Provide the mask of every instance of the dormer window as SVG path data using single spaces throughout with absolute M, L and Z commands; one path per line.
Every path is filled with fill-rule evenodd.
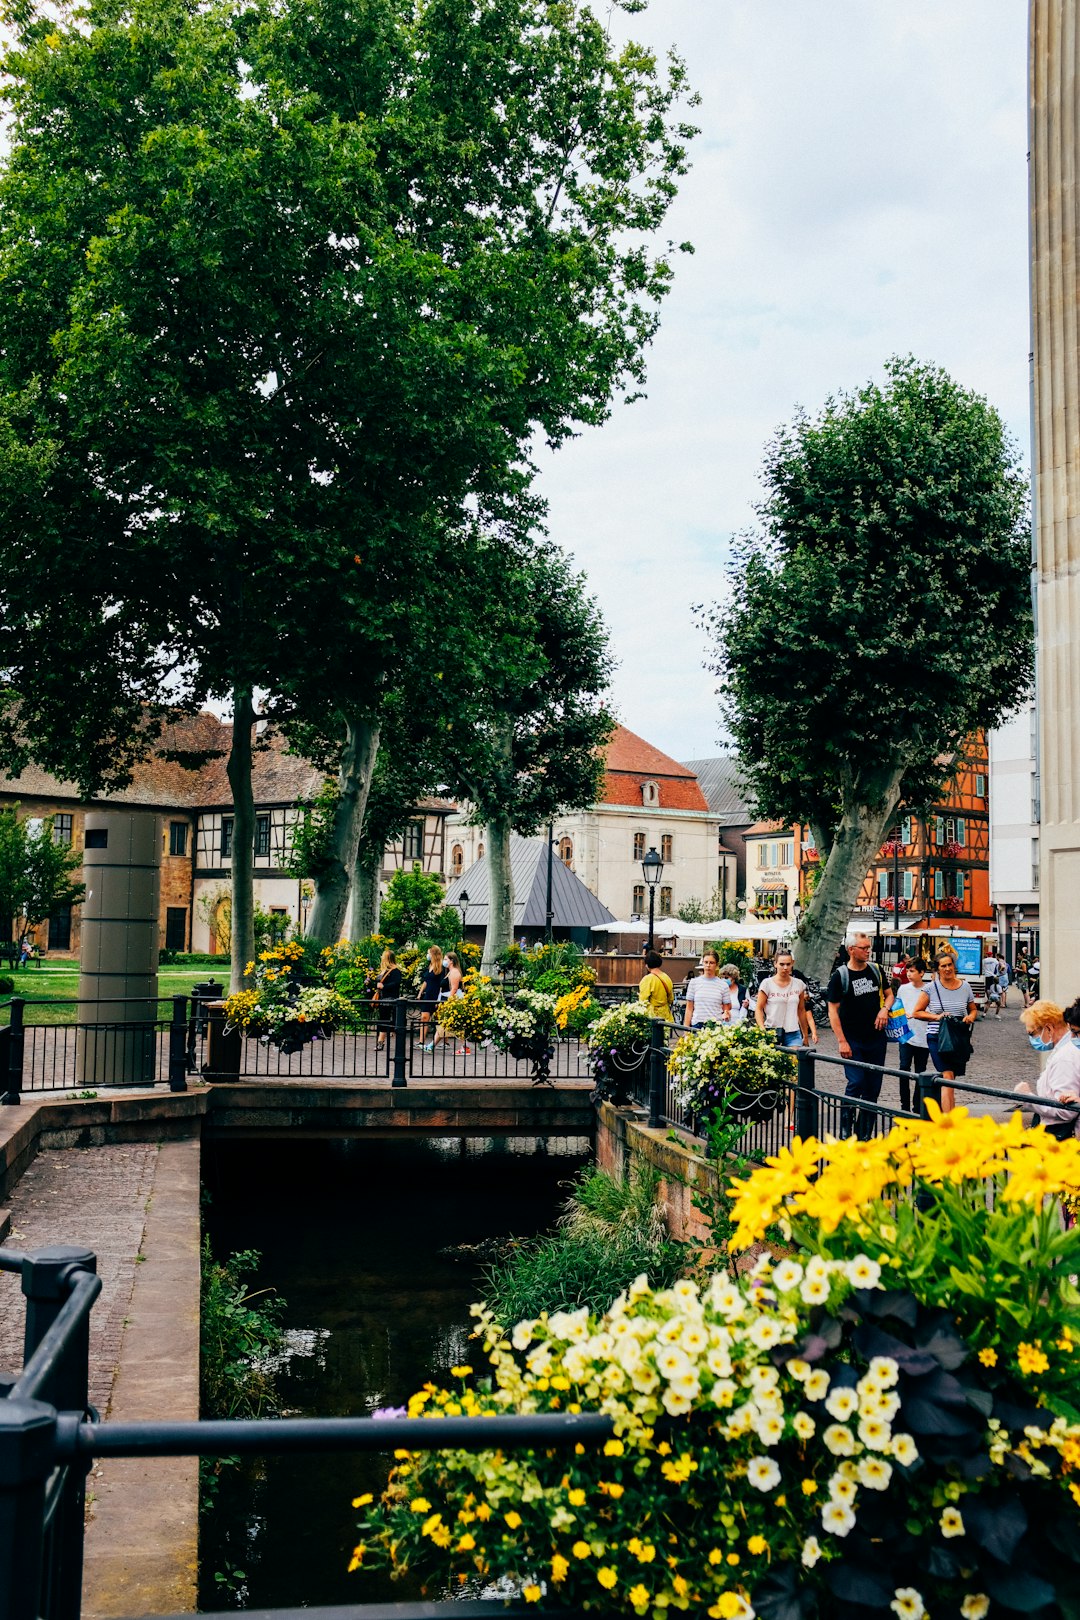
M 654 781 L 647 781 L 642 784 L 642 802 L 645 807 L 656 807 L 659 803 L 659 793 L 658 784 Z

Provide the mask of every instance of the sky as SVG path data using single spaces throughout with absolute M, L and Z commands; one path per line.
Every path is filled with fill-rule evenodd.
M 731 537 L 753 524 L 763 447 L 799 405 L 813 411 L 830 394 L 881 376 L 883 361 L 897 352 L 939 364 L 999 408 L 1028 463 L 1026 6 L 1013 0 L 838 0 L 652 0 L 645 15 L 623 19 L 623 32 L 662 50 L 675 44 L 702 99 L 692 164 L 664 233 L 696 244 L 694 257 L 681 256 L 649 359 L 648 396 L 541 461 L 541 487 L 550 505 L 549 531 L 585 571 L 609 625 L 618 668 L 612 693 L 620 721 L 681 761 L 715 755 L 726 744 L 713 677 L 703 668 L 708 644 L 694 622 L 693 605 L 722 597 Z

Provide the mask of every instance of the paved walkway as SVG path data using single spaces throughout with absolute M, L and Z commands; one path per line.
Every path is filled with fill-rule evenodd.
M 973 1084 L 1009 1092 L 1024 1078 L 1034 1083 L 1039 1071 L 1039 1057 L 1030 1047 L 1027 1034 L 1018 1019 L 1021 1009 L 1018 992 L 1014 990 L 1010 998 L 1013 1004 L 999 1015 L 980 1016 L 973 1030 L 973 1056 L 965 1077 Z M 818 1067 L 818 1084 L 821 1090 L 843 1090 L 843 1071 L 830 1063 Z M 887 1106 L 899 1106 L 899 1097 L 896 1081 L 886 1077 L 880 1101 Z M 824 1054 L 837 1055 L 836 1042 L 827 1028 L 821 1035 L 819 1050 Z M 891 1068 L 897 1065 L 897 1047 L 890 1042 L 886 1065 Z M 964 1101 L 958 1090 L 958 1102 Z
M 85 1150 L 45 1151 L 35 1159 L 17 1185 L 11 1203 L 12 1229 L 5 1246 L 22 1251 L 66 1242 L 95 1251 L 103 1287 L 90 1318 L 90 1401 L 104 1417 L 108 1410 L 142 1244 L 159 1149 L 157 1143 L 127 1143 Z M 22 1366 L 23 1301 L 18 1276 L 0 1272 L 0 1368 L 12 1372 Z

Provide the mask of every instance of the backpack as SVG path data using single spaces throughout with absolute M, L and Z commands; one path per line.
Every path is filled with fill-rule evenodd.
M 884 1007 L 884 991 L 882 973 L 878 963 L 869 962 L 867 967 L 878 986 L 879 996 L 879 1005 Z M 847 964 L 842 964 L 837 970 L 841 979 L 842 994 L 845 998 L 850 990 L 851 974 Z

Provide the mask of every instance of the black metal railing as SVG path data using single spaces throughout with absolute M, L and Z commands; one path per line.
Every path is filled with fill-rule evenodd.
M 88 1404 L 90 1310 L 101 1289 L 93 1253 L 75 1247 L 57 1247 L 24 1254 L 0 1248 L 0 1269 L 20 1274 L 26 1303 L 23 1367 L 14 1377 L 0 1375 L 0 1620 L 80 1620 L 86 1478 L 94 1459 L 384 1451 L 445 1448 L 482 1451 L 539 1445 L 552 1450 L 602 1442 L 613 1434 L 614 1420 L 601 1414 L 551 1414 L 401 1419 L 341 1417 L 183 1422 L 101 1422 Z M 500 1615 L 514 1618 L 537 1611 L 533 1605 L 446 1602 L 442 1603 L 357 1605 L 348 1610 L 364 1620 L 442 1615 Z M 304 1609 L 305 1616 L 343 1612 Z

